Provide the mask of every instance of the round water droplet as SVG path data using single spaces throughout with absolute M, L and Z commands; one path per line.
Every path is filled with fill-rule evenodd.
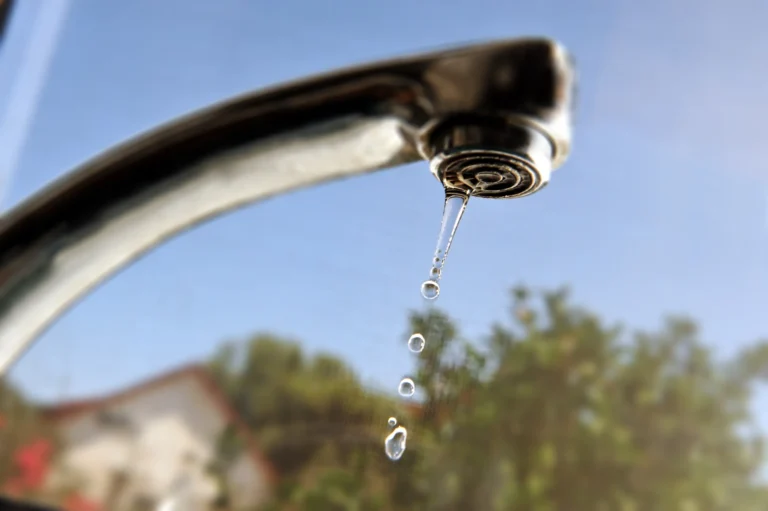
M 395 427 L 397 424 L 397 419 L 394 417 L 390 417 L 388 420 L 388 425 L 391 427 Z
M 416 353 L 420 353 L 424 349 L 425 345 L 425 338 L 421 334 L 417 333 L 411 336 L 408 341 L 408 347 L 410 351 Z
M 426 299 L 433 300 L 437 298 L 440 292 L 440 288 L 438 283 L 433 280 L 427 280 L 422 284 L 421 288 L 421 292 L 422 296 Z
M 438 267 L 434 266 L 430 269 L 429 276 L 430 274 L 430 280 L 431 280 L 435 281 L 439 279 L 441 275 L 441 271 Z
M 407 377 L 402 379 L 398 387 L 398 391 L 401 396 L 408 397 L 412 396 L 415 392 L 415 385 L 412 379 Z
M 396 461 L 401 458 L 406 449 L 407 435 L 407 431 L 403 426 L 399 426 L 392 431 L 385 439 L 385 453 L 390 460 Z

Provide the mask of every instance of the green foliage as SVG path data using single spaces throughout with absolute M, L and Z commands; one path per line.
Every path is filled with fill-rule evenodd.
M 749 406 L 752 385 L 768 376 L 768 344 L 758 344 L 729 361 L 717 361 L 699 339 L 695 322 L 682 318 L 668 318 L 659 331 L 629 334 L 570 303 L 566 290 L 536 294 L 522 287 L 512 291 L 511 324 L 494 324 L 486 338 L 473 343 L 462 338 L 454 321 L 439 311 L 411 314 L 407 333 L 420 330 L 428 339 L 414 379 L 424 393 L 424 403 L 410 414 L 399 400 L 365 390 L 345 362 L 327 355 L 308 357 L 296 343 L 259 335 L 242 348 L 226 345 L 211 366 L 260 439 L 282 480 L 273 510 L 397 510 L 634 511 L 768 510 L 768 487 L 757 477 L 763 465 L 763 438 L 743 433 L 753 426 Z M 408 450 L 398 463 L 389 462 L 382 453 L 388 415 L 396 415 L 409 429 Z

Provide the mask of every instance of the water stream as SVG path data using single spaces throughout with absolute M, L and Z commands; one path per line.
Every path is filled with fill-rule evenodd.
M 444 205 L 440 229 L 428 279 L 421 284 L 421 294 L 425 300 L 434 300 L 440 295 L 440 281 L 447 256 L 457 229 L 467 205 L 469 195 L 446 190 Z M 404 426 L 400 425 L 395 417 L 390 417 L 387 424 L 393 429 L 385 440 L 385 452 L 389 459 L 396 461 L 402 457 L 406 449 L 408 431 Z M 408 350 L 415 354 L 422 353 L 429 339 L 417 331 L 407 341 Z M 402 397 L 410 398 L 415 394 L 416 388 L 413 378 L 403 377 L 398 386 L 398 392 Z

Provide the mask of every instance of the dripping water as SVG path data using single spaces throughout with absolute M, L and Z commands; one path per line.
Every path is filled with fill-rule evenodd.
M 402 426 L 398 426 L 385 438 L 385 452 L 389 459 L 396 461 L 401 458 L 406 449 L 407 435 L 407 430 Z
M 437 244 L 431 266 L 428 280 L 424 281 L 421 287 L 422 296 L 426 299 L 433 300 L 439 296 L 440 290 L 439 282 L 442 276 L 442 271 L 456 231 L 466 208 L 469 196 L 463 193 L 452 191 L 446 191 L 443 213 Z
M 400 395 L 404 397 L 408 397 L 412 396 L 415 392 L 415 384 L 411 378 L 406 377 L 402 379 L 398 387 L 398 391 Z
M 425 346 L 426 342 L 424 337 L 419 333 L 415 333 L 409 338 L 408 343 L 408 349 L 414 353 L 418 353 L 422 352 Z
M 436 247 L 429 273 L 429 278 L 421 284 L 421 295 L 428 300 L 435 300 L 440 294 L 440 282 L 444 265 L 456 231 L 466 208 L 469 195 L 459 192 L 446 190 L 442 219 Z M 385 452 L 389 459 L 396 461 L 401 458 L 406 449 L 407 431 L 402 425 L 397 426 L 397 421 L 394 417 L 390 417 L 387 424 L 392 428 L 396 428 L 385 438 Z M 413 353 L 420 353 L 424 350 L 426 343 L 425 337 L 420 333 L 414 333 L 408 340 L 408 349 Z M 404 377 L 398 385 L 398 393 L 404 397 L 412 397 L 415 392 L 415 383 L 410 377 Z

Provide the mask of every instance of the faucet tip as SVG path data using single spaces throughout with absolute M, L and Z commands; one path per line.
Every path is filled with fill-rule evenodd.
M 447 190 L 455 190 L 471 196 L 489 198 L 514 198 L 528 195 L 542 188 L 549 180 L 549 172 L 544 171 L 522 156 L 504 151 L 479 149 L 469 149 L 436 156 L 430 162 L 431 171 L 442 183 Z
M 541 189 L 548 183 L 553 166 L 553 146 L 549 139 L 536 128 L 520 123 L 511 123 L 506 120 L 476 118 L 455 120 L 444 124 L 431 132 L 427 152 L 432 173 L 447 189 L 478 197 L 493 198 L 514 198 L 529 195 Z

